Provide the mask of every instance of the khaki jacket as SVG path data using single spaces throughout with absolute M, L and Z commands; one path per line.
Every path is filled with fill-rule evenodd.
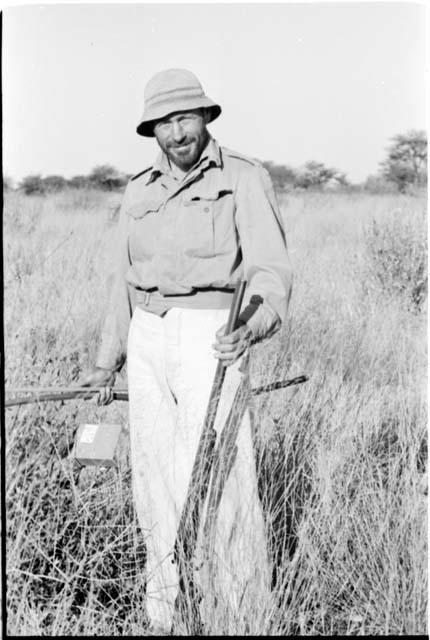
M 134 306 L 142 299 L 141 292 L 158 290 L 156 305 L 148 310 L 161 315 L 175 305 L 175 300 L 184 300 L 187 307 L 187 296 L 197 288 L 232 288 L 239 278 L 245 278 L 248 283 L 244 306 L 253 294 L 261 295 L 264 302 L 249 323 L 256 337 L 263 337 L 276 331 L 286 314 L 292 286 L 292 274 L 281 216 L 269 175 L 259 162 L 220 146 L 211 138 L 198 163 L 180 180 L 173 176 L 166 156 L 161 154 L 153 166 L 130 179 L 124 195 L 119 219 L 117 268 L 96 364 L 103 368 L 119 370 L 125 360 L 128 329 Z

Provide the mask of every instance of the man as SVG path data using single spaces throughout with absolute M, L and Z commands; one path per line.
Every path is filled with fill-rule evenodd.
M 148 137 L 155 137 L 161 151 L 155 163 L 129 180 L 120 212 L 116 274 L 95 368 L 87 377 L 83 384 L 107 387 L 99 396 L 103 404 L 111 399 L 110 389 L 126 358 L 129 390 L 131 456 L 135 504 L 147 547 L 147 611 L 154 628 L 170 629 L 179 579 L 173 557 L 175 535 L 187 490 L 216 365 L 217 358 L 228 367 L 216 424 L 217 431 L 222 427 L 240 379 L 239 363 L 250 343 L 275 333 L 286 313 L 291 287 L 291 273 L 280 214 L 269 175 L 258 162 L 219 146 L 205 126 L 219 116 L 222 108 L 205 95 L 199 80 L 188 70 L 170 69 L 156 74 L 146 85 L 144 113 L 136 133 Z M 267 580 L 267 562 L 263 521 L 258 499 L 251 433 L 248 416 L 243 422 L 238 437 L 238 455 L 221 499 L 216 536 L 218 575 L 215 593 L 207 594 L 202 583 L 204 617 L 211 630 L 230 610 L 237 616 L 253 593 Z M 223 336 L 235 282 L 240 278 L 247 280 L 244 308 L 254 294 L 263 302 L 245 324 L 229 335 Z M 217 618 L 210 619 L 216 608 Z

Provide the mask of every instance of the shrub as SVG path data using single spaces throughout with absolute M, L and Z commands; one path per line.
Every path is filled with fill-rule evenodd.
M 387 150 L 388 154 L 386 159 L 381 164 L 382 173 L 385 178 L 395 184 L 400 192 L 404 193 L 409 185 L 418 186 L 424 186 L 427 182 L 427 139 L 425 131 L 418 131 L 412 130 L 404 134 L 398 134 L 392 138 L 392 143 Z
M 81 175 L 76 175 L 71 178 L 68 182 L 69 186 L 73 188 L 78 188 L 78 189 L 87 187 L 89 184 L 89 179 L 87 176 Z
M 63 176 L 57 175 L 49 175 L 43 179 L 43 185 L 46 191 L 51 192 L 57 192 L 63 190 L 67 185 L 67 181 Z
M 31 195 L 35 194 L 42 195 L 46 192 L 46 188 L 40 174 L 33 175 L 27 176 L 20 182 L 19 189 L 23 190 L 26 195 Z
M 91 185 L 104 190 L 115 190 L 124 186 L 127 182 L 127 178 L 121 174 L 111 165 L 99 165 L 93 169 L 88 178 Z
M 388 193 L 392 192 L 396 190 L 392 182 L 388 181 L 387 179 L 380 175 L 369 175 L 366 179 L 364 185 L 364 190 L 374 194 L 381 194 Z
M 309 161 L 305 165 L 303 169 L 296 175 L 295 186 L 304 189 L 320 189 L 330 185 L 331 187 L 347 185 L 346 175 L 333 168 L 327 167 L 322 163 L 313 161 Z
M 262 162 L 263 165 L 269 173 L 275 188 L 276 189 L 281 191 L 287 189 L 288 187 L 292 188 L 294 184 L 296 177 L 294 170 L 289 167 L 285 165 L 279 165 L 274 163 L 270 161 Z
M 401 296 L 412 311 L 421 311 L 427 296 L 428 279 L 427 274 L 427 249 L 425 215 L 420 219 L 409 217 L 399 209 L 392 218 L 378 221 L 374 219 L 365 231 L 365 241 L 367 250 L 370 257 L 370 266 L 373 277 L 386 294 Z
M 8 176 L 3 175 L 3 190 L 4 192 L 9 191 L 13 189 L 13 179 Z

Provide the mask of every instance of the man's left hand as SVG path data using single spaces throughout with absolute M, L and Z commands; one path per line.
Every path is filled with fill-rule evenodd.
M 216 332 L 216 342 L 212 345 L 215 350 L 215 357 L 219 359 L 225 366 L 229 366 L 236 362 L 250 344 L 252 336 L 252 330 L 245 324 L 228 335 L 224 335 L 225 329 L 225 324 Z

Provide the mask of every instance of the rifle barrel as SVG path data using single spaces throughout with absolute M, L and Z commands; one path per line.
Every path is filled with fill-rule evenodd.
M 84 399 L 88 399 L 101 391 L 103 387 L 65 387 L 60 389 L 57 387 L 46 387 L 42 388 L 22 387 L 9 390 L 19 394 L 31 394 L 24 397 L 14 397 L 5 401 L 5 407 L 17 406 L 39 402 L 60 401 L 79 398 Z M 113 388 L 113 396 L 114 400 L 128 401 L 128 393 L 127 389 Z
M 16 406 L 40 402 L 60 401 L 79 398 L 83 399 L 87 399 L 100 392 L 104 387 L 63 387 L 59 389 L 58 387 L 18 387 L 12 389 L 6 390 L 6 393 L 11 392 L 18 394 L 24 394 L 25 397 L 12 397 L 5 401 L 5 407 Z M 212 390 L 210 406 L 207 417 L 208 426 L 212 428 L 219 399 L 220 391 L 225 373 L 225 368 L 219 361 L 215 378 L 216 381 Z M 303 383 L 310 379 L 305 374 L 288 380 L 278 381 L 265 385 L 251 389 L 251 395 L 257 395 Z M 113 388 L 113 396 L 114 400 L 123 401 L 128 401 L 128 390 L 124 388 Z
M 279 389 L 303 383 L 309 380 L 308 376 L 302 375 L 291 379 L 282 381 L 278 381 L 265 385 L 251 389 L 251 395 L 258 395 L 262 393 L 269 392 Z

